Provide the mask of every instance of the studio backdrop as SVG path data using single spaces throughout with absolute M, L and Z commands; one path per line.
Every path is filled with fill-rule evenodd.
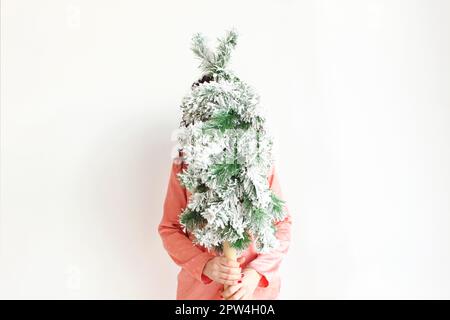
M 0 298 L 119 299 L 175 299 L 177 267 L 167 256 L 157 232 L 172 161 L 176 150 L 175 133 L 180 121 L 180 101 L 199 77 L 198 64 L 189 48 L 192 34 L 201 32 L 213 40 L 233 26 L 240 34 L 231 62 L 233 69 L 259 92 L 275 138 L 275 155 L 280 184 L 293 220 L 291 247 L 281 267 L 281 299 L 450 298 L 450 2 L 443 0 L 323 0 L 231 1 L 1 0 L 1 10 Z

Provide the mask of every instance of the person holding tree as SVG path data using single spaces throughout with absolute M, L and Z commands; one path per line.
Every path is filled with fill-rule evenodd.
M 199 34 L 194 35 L 192 50 L 200 58 L 203 75 L 200 80 L 193 84 L 190 93 L 183 99 L 181 107 L 183 113 L 178 140 L 180 147 L 179 155 L 172 164 L 162 218 L 158 228 L 164 247 L 172 259 L 182 269 L 178 275 L 177 299 L 220 299 L 235 300 L 258 299 L 276 299 L 279 295 L 281 280 L 277 272 L 290 244 L 292 219 L 283 201 L 272 157 L 272 140 L 268 133 L 265 117 L 257 95 L 251 87 L 237 77 L 227 66 L 232 50 L 236 45 L 237 33 L 232 29 L 220 40 L 215 53 L 207 47 L 205 38 Z

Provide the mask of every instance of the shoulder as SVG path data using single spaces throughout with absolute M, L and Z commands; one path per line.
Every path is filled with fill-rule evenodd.
M 172 171 L 179 172 L 180 172 L 184 169 L 187 168 L 187 165 L 184 158 L 182 154 L 180 154 L 172 159 Z

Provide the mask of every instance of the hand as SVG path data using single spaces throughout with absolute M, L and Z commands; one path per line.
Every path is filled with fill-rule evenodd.
M 225 285 L 232 285 L 237 284 L 241 277 L 241 271 L 240 264 L 246 260 L 243 256 L 236 261 L 230 260 L 223 256 L 217 256 L 208 261 L 204 268 L 203 273 L 212 280 Z
M 260 280 L 262 276 L 255 270 L 250 268 L 248 268 L 243 271 L 243 276 L 241 280 L 236 284 L 229 287 L 222 292 L 222 295 L 225 300 L 248 300 L 252 299 L 253 294 L 258 285 Z

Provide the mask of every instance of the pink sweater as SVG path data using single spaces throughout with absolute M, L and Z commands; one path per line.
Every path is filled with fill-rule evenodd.
M 158 229 L 165 248 L 173 260 L 181 269 L 178 275 L 177 299 L 221 299 L 219 291 L 224 285 L 212 281 L 202 273 L 205 265 L 217 253 L 207 251 L 204 247 L 192 244 L 192 234 L 183 232 L 182 228 L 179 222 L 179 215 L 186 206 L 190 196 L 189 192 L 181 186 L 176 175 L 182 170 L 183 166 L 179 161 L 175 160 L 172 167 L 165 200 L 163 216 Z M 284 220 L 276 224 L 277 231 L 276 236 L 280 242 L 279 248 L 269 253 L 261 254 L 256 253 L 255 248 L 253 244 L 240 255 L 246 257 L 245 262 L 241 265 L 242 269 L 250 266 L 263 276 L 253 295 L 253 299 L 277 299 L 280 289 L 280 279 L 278 272 L 281 262 L 289 247 L 290 239 L 291 216 L 289 213 Z M 280 198 L 282 197 L 277 178 L 273 169 L 269 178 L 270 187 Z

